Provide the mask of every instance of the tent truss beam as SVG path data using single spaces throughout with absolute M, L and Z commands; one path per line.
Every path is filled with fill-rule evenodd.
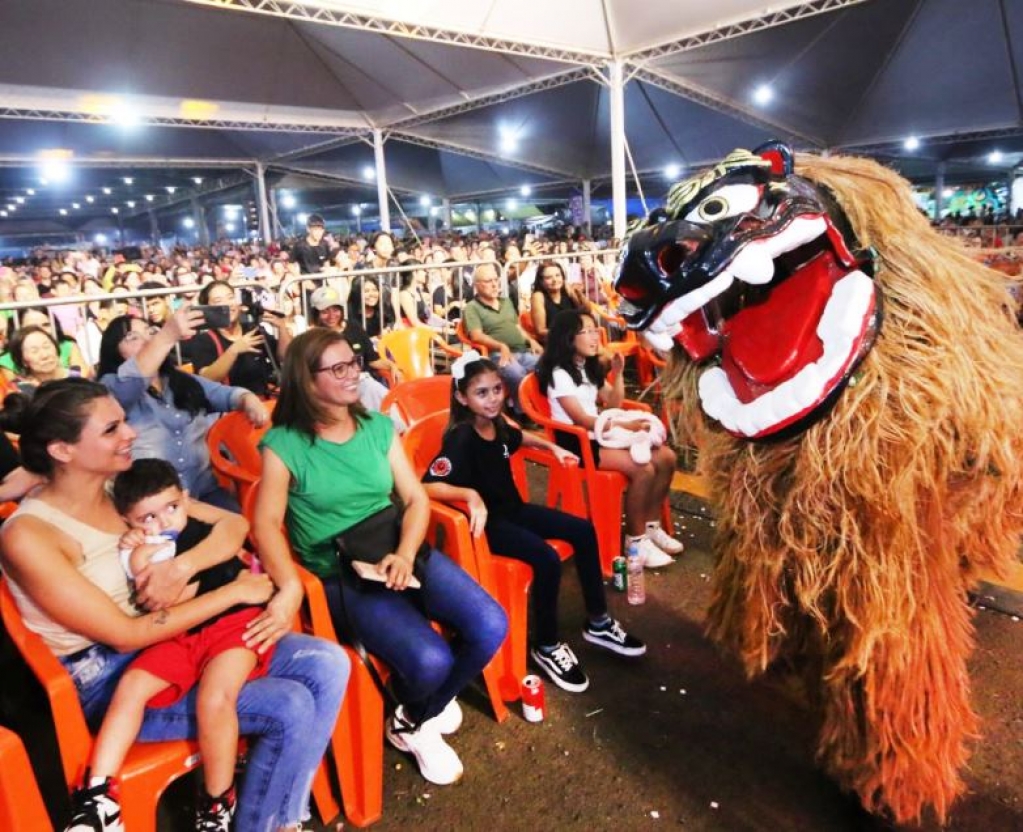
M 490 51 L 585 65 L 600 63 L 610 56 L 604 53 L 567 49 L 537 42 L 511 40 L 393 20 L 384 19 L 302 2 L 283 0 L 183 0 L 191 3 L 230 11 L 254 13 L 284 18 L 294 21 L 330 25 L 372 32 L 379 34 L 468 47 Z
M 324 171 L 313 168 L 307 168 L 291 164 L 275 163 L 267 164 L 267 170 L 271 170 L 300 175 L 321 180 L 355 187 L 365 190 L 376 186 L 371 183 L 353 176 Z M 391 191 L 409 196 L 414 196 L 422 192 L 389 183 L 388 187 Z
M 519 169 L 546 177 L 555 177 L 561 179 L 570 178 L 577 181 L 579 176 L 571 172 L 552 168 L 518 160 L 502 157 L 460 144 L 448 141 L 442 141 L 410 133 L 399 131 L 392 131 L 389 137 L 396 140 L 428 148 L 452 152 L 488 163 Z
M 622 56 L 635 63 L 648 63 L 660 58 L 783 25 L 814 16 L 839 10 L 865 2 L 867 0 L 812 0 L 788 8 L 724 25 L 714 29 L 673 40 L 656 46 L 634 50 Z
M 809 147 L 820 148 L 826 144 L 819 138 L 802 133 L 790 127 L 762 117 L 726 98 L 715 94 L 692 83 L 684 83 L 674 77 L 648 68 L 634 68 L 632 79 L 645 82 L 731 117 L 736 118 L 772 133 L 798 140 Z
M 945 133 L 934 135 L 918 134 L 918 138 L 923 146 L 934 146 L 1009 138 L 1023 137 L 1023 126 L 1008 127 L 955 133 Z M 831 148 L 864 153 L 898 151 L 900 156 L 911 156 L 904 149 L 905 135 L 868 143 L 851 142 L 834 144 Z

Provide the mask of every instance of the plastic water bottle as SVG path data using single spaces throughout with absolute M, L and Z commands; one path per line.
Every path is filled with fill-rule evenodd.
M 626 552 L 627 568 L 627 600 L 630 605 L 639 605 L 646 602 L 645 590 L 643 561 L 637 542 L 629 541 Z

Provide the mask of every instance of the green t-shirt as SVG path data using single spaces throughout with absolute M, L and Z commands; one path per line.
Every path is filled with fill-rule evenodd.
M 514 352 L 529 351 L 529 344 L 518 326 L 518 316 L 510 299 L 501 297 L 497 311 L 475 299 L 464 305 L 462 319 L 466 332 L 471 335 L 474 330 L 480 330 L 486 335 L 506 345 Z
M 374 412 L 365 420 L 360 420 L 354 436 L 342 444 L 318 438 L 312 439 L 295 429 L 279 426 L 268 430 L 259 447 L 268 447 L 280 458 L 291 473 L 286 522 L 292 546 L 303 565 L 319 577 L 330 577 L 338 573 L 337 559 L 332 540 L 336 535 L 387 506 L 394 486 L 392 471 L 387 456 L 394 437 L 393 423 L 388 417 Z

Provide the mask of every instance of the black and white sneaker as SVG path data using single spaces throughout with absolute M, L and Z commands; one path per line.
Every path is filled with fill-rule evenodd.
M 589 687 L 589 681 L 582 669 L 577 658 L 569 646 L 563 642 L 558 644 L 548 652 L 540 648 L 532 648 L 530 653 L 534 661 L 557 686 L 569 692 L 583 692 Z
M 72 818 L 64 832 L 124 832 L 117 784 L 112 778 L 106 778 L 102 783 L 74 790 L 71 797 Z M 85 782 L 89 779 L 87 774 Z
M 647 648 L 644 642 L 625 632 L 618 621 L 612 618 L 603 625 L 595 625 L 589 622 L 583 629 L 584 640 L 616 653 L 627 656 L 639 656 L 646 653 Z
M 205 793 L 201 795 L 196 811 L 194 828 L 199 832 L 231 832 L 236 803 L 236 799 L 234 787 L 232 787 L 220 797 L 213 797 Z

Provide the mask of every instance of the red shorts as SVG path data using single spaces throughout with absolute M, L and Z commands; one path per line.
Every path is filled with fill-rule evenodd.
M 245 647 L 243 637 L 246 626 L 263 611 L 261 607 L 250 607 L 224 616 L 194 633 L 185 633 L 145 649 L 130 664 L 128 669 L 141 669 L 167 682 L 169 686 L 147 701 L 147 707 L 166 707 L 178 701 L 198 682 L 210 661 L 218 655 L 228 650 Z M 248 678 L 253 679 L 266 675 L 273 652 L 272 647 L 262 654 L 256 654 L 257 662 Z

